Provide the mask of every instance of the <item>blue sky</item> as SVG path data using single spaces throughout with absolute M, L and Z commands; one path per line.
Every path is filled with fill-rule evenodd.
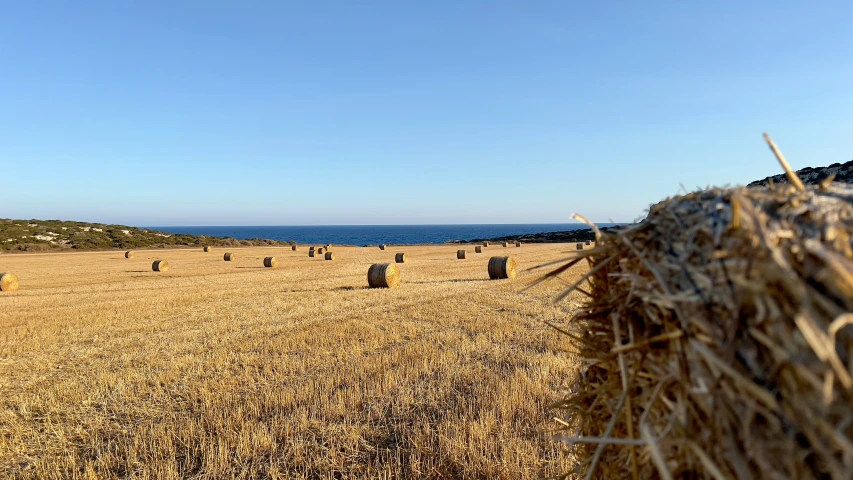
M 651 203 L 678 193 L 681 187 L 740 184 L 781 171 L 760 136 L 769 131 L 795 169 L 853 160 L 853 2 L 686 2 L 452 1 L 402 2 L 36 1 L 0 1 L 0 179 L 4 196 L 0 217 L 80 220 L 137 225 L 194 225 L 500 223 L 566 222 L 575 211 L 597 221 L 632 221 Z

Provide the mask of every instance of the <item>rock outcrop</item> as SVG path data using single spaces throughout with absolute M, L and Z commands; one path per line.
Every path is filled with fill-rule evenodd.
M 853 160 L 843 163 L 835 163 L 825 167 L 807 167 L 795 172 L 806 185 L 815 185 L 820 183 L 831 175 L 835 176 L 833 181 L 845 183 L 853 183 Z M 787 176 L 783 173 L 749 183 L 747 187 L 758 186 L 765 186 L 771 181 L 777 184 L 784 183 L 788 183 Z

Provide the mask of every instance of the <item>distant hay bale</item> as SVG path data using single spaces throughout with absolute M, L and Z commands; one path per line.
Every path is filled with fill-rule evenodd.
M 325 260 L 330 261 L 336 260 L 335 259 L 336 257 L 334 253 L 332 252 L 326 252 L 325 255 Z
M 152 270 L 156 272 L 168 272 L 169 268 L 170 268 L 168 262 L 165 260 L 157 260 L 153 262 L 152 266 Z
M 508 242 L 502 242 L 502 246 L 505 248 L 508 247 Z
M 489 247 L 489 242 L 482 242 L 482 246 L 485 247 Z
M 332 244 L 327 244 L 326 243 L 325 248 L 328 251 L 330 248 L 331 250 Z
M 380 250 L 385 250 L 386 246 L 385 244 L 380 244 L 379 247 Z
M 295 245 L 291 245 L 292 251 L 298 251 L 298 246 L 294 244 Z
M 0 291 L 16 291 L 19 287 L 19 281 L 17 276 L 11 273 L 0 273 Z
M 320 247 L 317 249 L 317 253 L 320 255 L 323 255 L 325 253 L 326 249 L 324 247 Z
M 264 267 L 269 268 L 273 268 L 277 267 L 278 263 L 278 261 L 276 257 L 265 257 L 263 261 L 263 263 Z
M 514 279 L 517 275 L 517 262 L 512 256 L 497 256 L 495 257 L 491 257 L 488 264 L 488 272 L 490 279 Z
M 458 250 L 457 253 L 457 259 L 465 259 L 466 257 L 466 251 L 464 250 Z
M 700 190 L 654 204 L 645 219 L 635 224 L 596 233 L 596 246 L 548 275 L 552 277 L 582 261 L 589 261 L 589 272 L 558 298 L 564 298 L 574 291 L 587 297 L 572 318 L 567 339 L 578 356 L 579 370 L 567 390 L 573 392 L 558 403 L 570 452 L 578 463 L 572 478 L 654 478 L 853 479 L 853 428 L 850 423 L 853 400 L 853 284 L 853 186 L 829 182 L 817 187 L 798 185 L 792 184 Z
M 371 288 L 397 288 L 401 282 L 401 277 L 399 268 L 395 264 L 387 263 L 375 264 L 368 268 L 368 283 Z
M 397 253 L 395 256 L 395 262 L 398 263 L 406 263 L 407 259 L 407 257 L 405 253 Z
M 204 252 L 211 252 L 213 250 L 212 247 L 208 246 L 205 246 L 204 248 Z
M 314 250 L 316 249 L 315 246 L 310 246 L 309 248 L 309 252 L 310 250 Z
M 482 253 L 482 246 L 475 246 L 475 253 Z
M 579 241 L 576 245 L 576 249 L 579 250 L 583 250 L 584 248 L 584 244 L 580 242 Z
M 515 243 L 515 247 L 521 247 L 521 243 L 520 241 L 516 241 Z
M 236 259 L 236 257 L 234 253 L 225 253 L 224 256 L 224 261 L 228 261 L 228 262 L 232 261 Z
M 131 251 L 126 251 L 125 254 L 125 258 L 128 259 L 132 259 L 135 257 L 135 253 Z
M 311 248 L 308 253 L 309 257 L 313 257 L 312 258 L 316 256 L 316 250 L 312 248 Z
M 590 244 L 591 246 L 591 242 L 590 240 L 586 240 L 585 243 L 585 245 L 589 246 Z

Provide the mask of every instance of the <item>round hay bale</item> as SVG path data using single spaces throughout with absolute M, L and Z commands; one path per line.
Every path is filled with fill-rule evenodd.
M 330 248 L 331 250 L 332 244 L 327 244 L 326 243 L 325 248 L 328 251 Z
M 13 274 L 9 273 L 0 273 L 0 291 L 16 291 L 19 287 L 19 281 L 17 276 Z
M 488 247 L 489 246 L 489 242 L 482 242 L 482 246 L 484 247 Z
M 585 243 L 585 245 L 589 246 L 590 244 L 591 246 L 591 242 L 590 240 L 586 240 Z
M 570 472 L 575 478 L 686 478 L 850 478 L 853 467 L 849 449 L 853 436 L 850 426 L 853 338 L 848 318 L 853 309 L 853 254 L 849 240 L 853 231 L 853 186 L 839 182 L 796 188 L 797 177 L 778 155 L 790 182 L 751 187 L 710 188 L 668 198 L 650 207 L 646 218 L 623 230 L 603 231 L 586 256 L 590 271 L 556 298 L 565 299 L 573 292 L 583 293 L 570 320 L 581 328 L 567 330 L 584 373 L 568 380 L 559 407 L 561 417 L 579 421 L 561 432 L 579 438 L 594 436 L 631 437 L 625 432 L 639 424 L 639 435 L 649 442 L 633 454 L 630 448 L 576 442 L 569 451 L 580 468 Z M 577 257 L 552 270 L 551 277 L 578 262 Z M 591 458 L 601 458 L 594 473 L 588 466 Z
M 332 252 L 326 252 L 325 255 L 325 260 L 330 261 L 336 260 L 335 259 L 335 254 Z
M 224 261 L 228 261 L 228 262 L 232 261 L 236 259 L 236 257 L 234 253 L 225 253 L 224 256 Z
M 170 268 L 168 262 L 164 260 L 157 260 L 153 262 L 152 266 L 152 270 L 156 272 L 168 272 L 169 268 Z
M 457 253 L 457 259 L 465 259 L 466 257 L 466 251 L 464 250 L 458 250 Z
M 204 248 L 204 252 L 210 252 L 212 251 L 212 247 L 208 246 L 205 246 Z
M 135 253 L 131 251 L 126 251 L 125 254 L 125 258 L 130 259 L 134 258 L 135 257 Z
M 293 245 L 291 246 L 292 250 L 293 251 L 298 251 L 298 247 L 297 245 Z
M 508 247 L 508 242 L 502 242 L 502 246 L 505 248 Z
M 476 246 L 475 249 L 475 253 L 482 253 L 482 246 Z
M 312 258 L 316 256 L 316 250 L 312 248 L 309 251 L 309 257 L 313 257 Z
M 397 253 L 395 256 L 395 262 L 398 263 L 406 263 L 407 259 L 407 257 L 405 253 Z
M 515 243 L 515 247 L 521 247 L 521 242 L 517 241 Z
M 317 249 L 317 253 L 321 255 L 323 255 L 325 253 L 326 249 L 322 247 L 321 247 Z
M 515 259 L 510 256 L 505 257 L 491 257 L 488 264 L 488 271 L 490 279 L 512 279 L 517 277 L 517 264 Z
M 278 261 L 276 257 L 265 257 L 263 263 L 265 268 L 273 268 L 277 266 L 278 265 Z
M 384 251 L 386 247 L 386 245 L 384 244 L 380 244 L 379 247 L 379 249 Z
M 578 242 L 576 246 L 577 250 L 583 250 L 584 248 L 584 244 L 580 242 Z
M 399 268 L 395 264 L 389 263 L 384 263 L 382 264 L 375 264 L 370 267 L 368 271 L 368 283 L 371 288 L 397 288 L 401 282 L 401 277 Z

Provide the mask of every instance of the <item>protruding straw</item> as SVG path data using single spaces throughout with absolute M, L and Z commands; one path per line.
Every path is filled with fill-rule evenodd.
M 767 133 L 763 134 L 765 140 L 781 165 L 785 171 L 786 175 L 791 183 L 793 185 L 800 191 L 804 191 L 805 189 L 804 185 L 800 179 L 793 170 L 792 170 L 782 154 Z

